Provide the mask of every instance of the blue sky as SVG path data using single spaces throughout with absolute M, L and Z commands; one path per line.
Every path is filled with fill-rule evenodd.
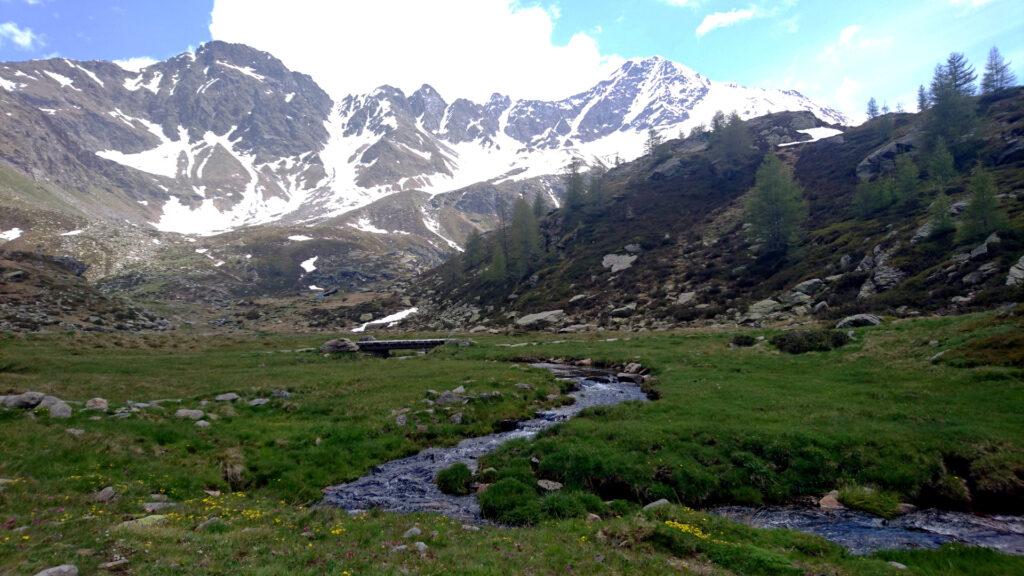
M 786 0 L 734 2 L 723 0 L 567 0 L 509 3 L 505 0 L 385 0 L 350 2 L 319 0 L 0 0 L 0 60 L 20 60 L 58 55 L 75 59 L 167 58 L 213 38 L 245 42 L 274 53 L 292 67 L 310 73 L 332 92 L 364 90 L 385 82 L 412 89 L 422 82 L 431 82 L 444 93 L 483 99 L 492 89 L 527 97 L 560 97 L 585 88 L 629 57 L 660 55 L 682 63 L 714 79 L 762 86 L 794 88 L 856 117 L 869 96 L 913 109 L 916 84 L 927 83 L 935 64 L 951 51 L 963 51 L 980 70 L 989 47 L 998 45 L 1020 78 L 1024 78 L 1024 11 L 1019 0 Z

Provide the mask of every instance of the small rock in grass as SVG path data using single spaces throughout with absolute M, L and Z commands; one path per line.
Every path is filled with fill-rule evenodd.
M 409 529 L 403 534 L 403 538 L 407 539 L 416 537 L 422 535 L 422 530 L 418 527 L 414 526 Z
M 49 395 L 44 397 L 42 401 L 37 405 L 36 409 L 47 409 L 51 418 L 69 418 L 72 414 L 72 409 L 69 404 L 59 398 Z
M 470 531 L 475 532 L 480 531 L 480 527 L 474 525 L 464 524 L 463 526 L 462 524 L 462 529 L 466 531 Z
M 666 499 L 659 499 L 644 506 L 642 510 L 650 510 L 658 508 L 663 506 L 670 505 L 670 502 Z
M 76 566 L 69 564 L 65 564 L 59 566 L 48 568 L 37 573 L 35 576 L 78 576 L 79 572 Z
M 450 391 L 453 393 L 456 394 L 463 394 L 466 392 L 465 387 L 461 385 Z
M 533 386 L 527 383 L 519 383 L 515 384 L 516 389 L 525 390 L 532 390 Z
M 898 570 L 906 570 L 907 566 L 899 562 L 894 561 L 890 561 L 889 560 L 888 565 Z
M 403 544 L 404 545 L 399 545 L 392 548 L 391 551 L 394 552 L 403 552 L 407 550 L 408 550 L 408 546 Z
M 557 491 L 562 489 L 563 485 L 564 484 L 551 480 L 542 479 L 537 481 L 537 485 L 542 489 L 546 491 Z
M 272 391 L 271 395 L 275 398 L 291 398 L 291 393 L 286 390 L 280 389 Z
M 12 408 L 29 409 L 34 408 L 40 404 L 44 399 L 45 395 L 39 392 L 32 391 L 28 391 L 21 394 L 15 395 L 5 396 L 3 402 L 3 406 L 7 408 Z
M 818 502 L 819 507 L 825 509 L 831 509 L 836 510 L 845 508 L 843 504 L 838 501 L 838 491 L 833 490 L 821 498 Z
M 462 424 L 463 420 L 463 412 L 456 412 L 450 416 L 450 422 L 454 424 Z
M 85 430 L 77 428 L 69 428 L 65 430 L 65 432 L 77 438 L 79 438 L 85 434 Z
M 94 501 L 101 503 L 107 503 L 111 501 L 117 497 L 117 493 L 112 486 L 108 486 L 97 492 L 92 495 Z
M 257 398 L 249 401 L 248 404 L 249 406 L 254 407 L 262 406 L 267 404 L 271 401 L 267 398 Z
M 87 410 L 103 411 L 107 411 L 109 407 L 109 404 L 107 400 L 102 398 L 96 397 L 86 401 L 84 409 Z
M 899 503 L 897 507 L 897 515 L 905 515 L 914 512 L 918 509 L 915 505 L 908 503 Z
M 149 515 L 138 519 L 122 522 L 118 527 L 127 529 L 144 528 L 159 525 L 165 523 L 168 518 L 164 515 Z
M 214 400 L 218 401 L 227 402 L 232 402 L 237 400 L 241 397 L 236 393 L 230 392 L 215 396 Z
M 212 528 L 223 525 L 224 523 L 221 518 L 217 517 L 212 517 L 203 521 L 196 526 L 195 530 L 200 532 L 212 529 Z
M 429 547 L 426 543 L 420 541 L 414 542 L 414 547 L 420 555 L 425 555 Z
M 129 562 L 128 559 L 119 557 L 109 562 L 104 563 L 99 565 L 98 568 L 103 570 L 114 571 L 120 570 L 124 569 Z
M 585 519 L 589 522 L 596 522 L 601 521 L 601 517 L 599 515 L 592 513 L 588 513 Z
M 207 428 L 211 425 L 209 421 L 203 420 L 197 420 L 194 425 L 198 428 Z
M 188 409 L 181 408 L 183 409 L 178 409 L 175 413 L 175 417 L 180 419 L 184 419 L 199 420 L 203 418 L 204 412 L 200 410 Z
M 150 513 L 157 512 L 161 510 L 175 506 L 175 504 L 170 502 L 148 502 L 143 504 L 143 508 L 145 512 Z
M 166 494 L 158 493 L 153 493 L 149 495 L 149 500 L 153 502 L 169 502 L 170 498 Z

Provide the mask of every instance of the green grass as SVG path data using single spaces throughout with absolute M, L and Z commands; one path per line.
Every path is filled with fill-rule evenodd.
M 78 402 L 100 395 L 117 407 L 127 400 L 181 399 L 122 420 L 77 411 L 69 421 L 0 410 L 0 477 L 16 480 L 1 487 L 0 573 L 31 573 L 68 561 L 87 573 L 118 555 L 129 558 L 132 573 L 275 574 L 507 573 L 510 566 L 523 573 L 651 574 L 684 571 L 725 574 L 792 573 L 895 574 L 881 558 L 854 558 L 818 538 L 786 531 L 761 531 L 677 506 L 640 514 L 638 504 L 663 496 L 680 503 L 773 501 L 852 484 L 875 486 L 908 499 L 922 498 L 935 477 L 956 483 L 954 473 L 965 479 L 977 502 L 1014 491 L 1021 463 L 1021 371 L 1007 366 L 965 368 L 929 363 L 932 338 L 952 349 L 1007 330 L 1004 323 L 979 316 L 912 321 L 858 331 L 857 341 L 839 350 L 795 356 L 779 353 L 763 342 L 748 348 L 730 348 L 731 333 L 705 332 L 647 335 L 485 337 L 471 348 L 447 348 L 403 359 L 334 359 L 295 350 L 316 345 L 322 336 L 145 336 L 75 335 L 0 339 L 0 394 L 35 389 Z M 587 357 L 607 361 L 639 360 L 655 370 L 660 401 L 594 409 L 530 442 L 514 442 L 492 458 L 487 481 L 525 486 L 519 511 L 533 528 L 464 530 L 459 523 L 438 516 L 373 513 L 356 516 L 312 506 L 325 486 L 355 479 L 380 462 L 492 431 L 498 420 L 530 416 L 560 385 L 547 373 L 506 361 L 522 356 Z M 933 564 L 962 566 L 961 574 L 1024 572 L 1021 559 L 957 549 L 911 555 L 900 561 L 927 575 Z M 206 430 L 172 416 L 177 407 L 195 408 L 218 393 L 237 392 L 245 399 L 268 396 L 274 389 L 288 389 L 292 396 L 256 408 L 212 402 L 202 408 L 218 416 Z M 461 387 L 470 395 L 500 390 L 501 399 L 462 405 L 462 424 L 452 424 L 447 410 L 424 403 L 429 391 Z M 117 528 L 123 521 L 138 518 L 151 493 L 165 493 L 178 503 L 159 527 Z M 428 553 L 391 552 L 414 522 L 421 526 Z M 537 493 L 536 477 L 565 482 L 563 495 Z M 108 504 L 95 503 L 90 494 L 109 484 L 120 496 Z M 194 528 L 213 516 L 222 521 L 202 532 Z M 584 512 L 597 512 L 603 520 L 587 523 Z M 67 427 L 86 430 L 80 439 L 65 432 Z M 668 520 L 698 529 L 687 531 L 664 523 Z M 497 344 L 534 343 L 517 349 Z
M 863 511 L 878 516 L 889 519 L 896 517 L 899 512 L 899 499 L 897 495 L 889 492 L 876 490 L 872 488 L 860 486 L 847 486 L 839 490 L 839 502 L 850 508 Z

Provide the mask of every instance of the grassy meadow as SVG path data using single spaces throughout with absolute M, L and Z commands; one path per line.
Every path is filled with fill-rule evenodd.
M 1012 355 L 992 355 L 992 346 L 1015 339 L 1020 321 L 985 315 L 900 321 L 857 331 L 853 342 L 837 350 L 796 355 L 781 354 L 765 342 L 742 348 L 729 346 L 735 332 L 689 331 L 679 333 L 483 336 L 471 347 L 446 346 L 427 355 L 398 358 L 328 358 L 306 350 L 326 338 L 308 335 L 68 335 L 0 337 L 0 395 L 36 389 L 80 404 L 96 395 L 111 401 L 110 415 L 80 409 L 66 421 L 16 410 L 0 410 L 0 574 L 32 574 L 51 565 L 74 563 L 86 574 L 120 557 L 131 574 L 506 574 L 512 565 L 518 573 L 641 574 L 1024 574 L 1024 559 L 961 547 L 854 557 L 819 538 L 787 531 L 751 529 L 694 509 L 718 503 L 782 502 L 839 488 L 852 505 L 885 514 L 893 501 L 1020 513 L 1024 466 L 1024 378 Z M 494 430 L 501 420 L 525 417 L 560 400 L 560 384 L 547 373 L 509 361 L 530 357 L 591 358 L 598 362 L 640 361 L 654 371 L 659 400 L 591 410 L 531 442 L 513 442 L 485 460 L 502 478 L 548 478 L 601 498 L 600 521 L 573 513 L 559 519 L 529 518 L 524 527 L 483 526 L 474 531 L 441 516 L 371 513 L 354 516 L 316 506 L 322 487 L 357 478 L 378 463 Z M 501 396 L 448 409 L 423 403 L 430 393 L 462 386 L 470 395 L 498 391 Z M 165 400 L 122 419 L 111 414 L 127 402 Z M 179 407 L 206 411 L 207 429 L 173 415 Z M 142 505 L 165 497 L 176 504 L 147 521 Z M 644 513 L 639 505 L 664 497 L 676 504 Z M 92 495 L 110 485 L 118 496 L 98 503 Z M 234 403 L 212 400 L 227 391 L 243 397 Z M 402 535 L 415 524 L 423 533 L 413 540 Z M 269 398 L 264 406 L 247 405 L 254 398 Z M 416 539 L 428 544 L 421 554 L 412 545 Z M 908 572 L 895 569 L 889 559 L 908 565 Z M 771 331 L 744 332 L 771 337 Z

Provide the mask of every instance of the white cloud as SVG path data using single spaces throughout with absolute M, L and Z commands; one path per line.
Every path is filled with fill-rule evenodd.
M 817 61 L 832 65 L 842 65 L 847 61 L 850 54 L 855 52 L 861 55 L 864 51 L 887 48 L 892 45 L 894 39 L 890 36 L 865 36 L 861 34 L 863 27 L 857 23 L 845 27 L 841 30 L 836 41 L 825 45 L 818 55 Z
M 522 5 L 508 0 L 441 0 L 430 2 L 399 0 L 377 0 L 373 2 L 321 2 L 317 0 L 216 0 L 211 16 L 210 32 L 213 39 L 244 43 L 272 53 L 291 68 L 311 75 L 332 95 L 369 91 L 387 82 L 409 92 L 428 82 L 447 99 L 462 97 L 483 101 L 494 91 L 525 98 L 560 98 L 590 87 L 623 62 L 620 57 L 602 55 L 594 37 L 580 31 L 562 46 L 551 41 L 556 9 Z
M 29 28 L 21 28 L 16 23 L 8 21 L 0 24 L 0 44 L 2 44 L 4 39 L 9 40 L 22 49 L 30 49 L 38 46 L 42 44 L 40 37 Z
M 696 37 L 702 37 L 713 30 L 731 26 L 753 18 L 756 14 L 756 9 L 753 7 L 745 9 L 736 9 L 726 12 L 717 12 L 706 15 L 695 31 Z
M 136 72 L 140 71 L 142 69 L 158 62 L 156 59 L 146 56 L 140 56 L 124 59 L 114 60 L 113 62 L 122 68 L 129 71 Z

